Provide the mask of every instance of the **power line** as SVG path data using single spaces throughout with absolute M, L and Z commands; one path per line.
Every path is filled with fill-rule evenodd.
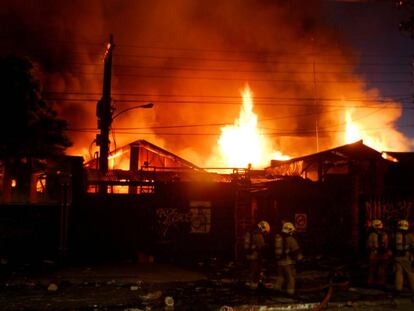
M 162 56 L 139 54 L 117 54 L 113 56 L 117 59 L 118 56 L 122 59 L 127 58 L 137 58 L 141 60 L 144 59 L 180 60 L 185 62 L 192 61 L 196 61 L 224 63 L 249 63 L 287 65 L 306 65 L 311 66 L 312 62 L 276 60 L 264 59 L 254 59 L 232 58 L 218 58 L 178 56 Z M 321 61 L 319 62 L 315 62 L 315 65 L 328 65 L 351 66 L 355 67 L 360 66 L 409 66 L 412 64 L 408 61 L 403 63 L 401 62 L 335 62 Z
M 219 132 L 215 133 L 207 133 L 185 132 L 174 133 L 172 132 L 137 132 L 121 131 L 117 130 L 117 135 L 145 135 L 168 136 L 218 136 L 221 134 Z M 259 135 L 264 136 L 286 136 L 291 137 L 310 136 L 314 136 L 314 129 L 307 130 L 283 131 L 278 131 L 262 133 L 259 133 Z M 391 129 L 405 128 L 410 127 L 414 127 L 414 123 L 409 125 L 401 126 L 390 126 L 374 128 L 364 128 L 364 131 L 380 131 L 388 128 Z M 91 133 L 96 133 L 98 130 L 90 129 L 67 129 L 66 131 L 74 132 Z M 321 129 L 320 132 L 322 134 L 329 134 L 342 133 L 346 132 L 346 129 L 340 130 L 326 130 Z
M 241 105 L 241 101 L 229 102 L 206 101 L 194 100 L 172 100 L 162 101 L 156 100 L 157 105 L 168 104 L 186 104 L 209 105 Z M 283 102 L 276 103 L 272 102 L 257 102 L 257 100 L 253 106 L 264 106 L 287 107 L 309 107 L 310 104 Z M 362 108 L 375 109 L 379 107 L 376 105 L 353 105 L 325 104 L 318 107 L 323 108 L 329 108 L 329 107 L 346 109 L 353 108 Z M 98 99 L 88 99 L 82 98 L 78 99 L 58 98 L 46 98 L 50 101 L 70 102 L 74 103 L 87 102 L 96 103 Z M 389 109 L 398 109 L 403 108 L 409 110 L 414 110 L 414 106 L 400 105 L 396 106 L 385 106 L 384 108 Z M 124 100 L 113 100 L 113 102 L 126 103 L 134 103 L 145 100 L 136 99 L 132 99 Z M 383 101 L 369 101 L 372 103 L 385 104 L 390 101 L 385 102 Z M 408 102 L 402 103 L 405 104 L 409 104 Z
M 172 101 L 187 102 L 192 103 L 196 102 L 217 103 L 217 101 L 226 103 L 227 104 L 240 104 L 241 100 L 241 96 L 227 95 L 193 95 L 181 93 L 182 94 L 166 93 L 152 93 L 129 91 L 124 92 L 113 92 L 113 96 L 124 97 L 120 99 L 113 98 L 113 102 L 126 102 L 147 101 L 148 99 L 155 100 L 166 97 L 169 98 L 168 102 Z M 411 93 L 395 93 L 393 94 L 385 94 L 381 96 L 375 97 L 366 96 L 362 97 L 321 97 L 317 99 L 320 101 L 329 102 L 331 101 L 338 102 L 361 102 L 384 103 L 388 103 L 398 101 L 412 101 L 414 97 Z M 62 91 L 51 90 L 43 93 L 45 99 L 49 100 L 74 101 L 95 101 L 99 99 L 96 97 L 88 98 L 85 96 L 100 96 L 100 93 L 90 92 L 81 92 L 72 90 Z M 315 99 L 312 97 L 291 97 L 269 96 L 254 96 L 253 99 L 256 104 L 262 101 L 295 101 L 307 101 L 311 102 Z M 206 101 L 205 99 L 209 99 L 211 101 Z
M 163 75 L 149 74 L 127 73 L 118 73 L 114 76 L 121 76 L 142 78 L 149 79 L 173 79 L 177 80 L 181 79 L 186 80 L 197 80 L 220 81 L 240 81 L 244 82 L 247 80 L 250 82 L 274 82 L 290 84 L 296 84 L 311 83 L 311 80 L 285 79 L 275 79 L 241 78 L 235 77 L 191 76 L 184 76 L 178 73 L 177 75 Z M 411 84 L 414 82 L 411 80 L 373 80 L 365 81 L 356 77 L 354 80 L 319 80 L 315 82 L 318 84 L 362 84 L 366 83 L 367 84 L 373 83 L 382 84 Z M 70 71 L 70 73 L 75 74 L 88 76 L 89 75 L 100 75 L 103 73 L 91 72 L 82 72 Z
M 159 93 L 138 93 L 131 91 L 127 92 L 111 92 L 115 96 L 140 96 L 163 97 L 178 97 L 189 98 L 187 97 L 196 98 L 217 98 L 240 99 L 242 96 L 226 95 L 191 95 L 187 94 Z M 100 93 L 89 92 L 69 91 L 56 91 L 51 90 L 43 93 L 49 95 L 53 94 L 64 95 L 100 95 Z M 392 98 L 414 98 L 413 94 L 409 93 L 397 93 L 393 94 L 389 94 L 378 97 L 384 100 L 392 100 Z M 285 97 L 263 96 L 254 96 L 253 99 L 279 99 L 281 98 L 286 99 L 293 100 L 302 99 L 311 100 L 314 98 L 308 97 L 309 98 L 297 97 Z M 378 98 L 368 97 L 347 98 L 341 97 L 336 98 L 322 98 L 320 99 L 333 100 L 373 100 L 377 101 Z
M 179 66 L 165 66 L 135 65 L 127 64 L 129 65 L 115 65 L 112 67 L 121 69 L 158 70 L 181 71 L 208 72 L 224 72 L 231 73 L 235 72 L 244 73 L 257 73 L 280 74 L 313 74 L 313 71 L 289 71 L 277 70 L 265 69 L 261 70 L 255 69 L 246 70 L 242 69 L 229 67 L 225 68 L 221 68 L 203 67 L 203 65 L 197 67 Z M 410 71 L 370 71 L 364 70 L 364 74 L 399 74 L 403 75 L 405 74 L 410 75 L 413 73 Z M 329 74 L 356 74 L 355 70 L 345 71 L 346 70 L 338 71 L 331 71 L 319 70 L 315 73 L 318 75 Z M 79 63 L 73 62 L 67 64 L 71 64 L 77 66 L 91 67 L 92 66 L 99 66 L 102 64 L 92 63 Z M 101 74 L 101 72 L 91 72 L 91 74 Z
M 232 125 L 230 121 L 226 123 L 220 123 L 198 124 L 177 125 L 161 126 L 139 127 L 127 127 L 115 128 L 113 129 L 119 131 L 132 130 L 145 130 L 152 129 L 150 130 L 165 129 L 191 128 L 198 127 L 224 126 Z M 356 118 L 353 118 L 353 122 L 364 119 L 384 109 L 383 107 L 375 109 L 376 110 L 360 116 Z M 319 128 L 323 131 L 327 129 L 332 128 L 342 127 L 346 125 L 346 121 L 332 125 Z M 258 122 L 275 121 L 284 117 L 274 117 L 276 118 L 263 119 Z M 81 131 L 85 131 L 94 130 L 89 128 L 78 128 L 77 130 Z M 269 130 L 269 128 L 260 127 L 257 129 L 262 129 Z M 307 116 L 312 114 L 302 114 L 302 116 Z M 297 119 L 298 115 L 294 116 L 289 116 Z M 333 109 L 330 113 L 335 112 Z M 281 130 L 279 129 L 270 129 L 273 130 Z M 70 130 L 75 130 L 73 128 Z
M 317 52 L 298 52 L 286 51 L 264 50 L 240 50 L 239 48 L 236 52 L 234 49 L 202 49 L 186 48 L 154 46 L 145 46 L 126 44 L 118 44 L 117 47 L 122 50 L 124 48 L 144 50 L 148 50 L 175 51 L 186 52 L 209 53 L 232 54 L 254 54 L 264 56 L 284 56 L 288 55 L 307 56 L 329 56 L 330 52 L 326 50 Z M 357 55 L 374 57 L 407 58 L 412 58 L 412 54 L 405 54 L 397 53 L 399 54 L 381 53 L 366 53 L 362 52 Z M 320 45 L 319 48 L 323 48 Z
M 148 45 L 140 45 L 117 43 L 117 50 L 129 49 L 136 50 L 144 50 L 152 51 L 156 50 L 160 51 L 177 52 L 206 53 L 233 54 L 241 54 L 265 56 L 267 57 L 272 56 L 278 57 L 281 56 L 291 55 L 298 56 L 318 56 L 322 55 L 325 58 L 333 53 L 326 49 L 327 45 L 319 45 L 318 48 L 321 49 L 317 52 L 308 52 L 300 51 L 265 49 L 252 49 L 248 50 L 244 49 L 227 49 L 193 48 L 170 46 Z M 71 52 L 84 54 L 89 52 L 78 48 L 82 46 L 87 47 L 95 47 L 100 52 L 94 52 L 100 55 L 107 43 L 105 39 L 97 36 L 95 41 L 63 40 L 59 38 L 49 38 L 41 43 L 45 45 L 60 46 L 71 46 Z M 379 49 L 375 46 L 375 53 L 360 52 L 359 50 L 358 55 L 362 57 L 366 56 L 371 57 L 407 58 L 412 59 L 412 54 L 408 53 L 389 53 L 388 49 L 393 46 L 387 46 L 387 49 L 382 49 L 387 52 L 378 53 Z M 1 36 L 2 40 L 7 43 L 7 41 L 15 42 L 15 37 L 5 36 Z M 339 54 L 336 51 L 334 53 Z

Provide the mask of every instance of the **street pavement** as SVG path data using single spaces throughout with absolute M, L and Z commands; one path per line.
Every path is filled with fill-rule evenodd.
M 46 261 L 35 267 L 30 264 L 10 267 L 6 264 L 1 265 L 0 292 L 0 310 L 8 311 L 23 310 L 110 310 L 118 311 L 163 310 L 322 310 L 414 310 L 414 305 L 408 290 L 398 295 L 392 291 L 392 275 L 389 276 L 388 288 L 382 289 L 368 288 L 365 283 L 366 266 L 364 262 L 354 262 L 350 259 L 314 258 L 298 266 L 297 285 L 297 294 L 289 296 L 266 287 L 267 282 L 271 283 L 274 272 L 271 264 L 267 265 L 265 284 L 254 291 L 245 286 L 244 268 L 231 262 L 220 262 L 214 258 L 191 265 L 153 262 L 151 263 L 125 262 L 106 264 L 57 266 L 54 262 Z

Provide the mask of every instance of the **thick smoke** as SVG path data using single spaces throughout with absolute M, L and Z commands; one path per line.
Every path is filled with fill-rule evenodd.
M 68 152 L 86 154 L 90 151 L 96 132 L 80 132 L 79 129 L 96 129 L 95 102 L 85 99 L 99 99 L 102 88 L 102 59 L 105 43 L 111 32 L 115 40 L 112 92 L 116 111 L 151 101 L 156 105 L 152 110 L 133 110 L 119 117 L 113 124 L 115 135 L 112 139 L 111 148 L 139 139 L 146 139 L 202 166 L 211 153 L 220 134 L 220 126 L 231 124 L 238 115 L 241 102 L 240 91 L 248 82 L 256 97 L 254 110 L 259 115 L 259 126 L 272 137 L 276 149 L 293 156 L 333 147 L 343 142 L 339 139 L 343 128 L 344 112 L 338 105 L 352 105 L 356 103 L 326 101 L 325 98 L 357 98 L 380 95 L 374 90 L 366 91 L 363 81 L 352 74 L 352 51 L 342 43 L 339 35 L 323 19 L 318 1 L 232 0 L 184 0 L 168 1 L 158 0 L 54 1 L 7 1 L 1 17 L 4 25 L 2 32 L 6 44 L 3 52 L 26 53 L 43 66 L 45 73 L 45 89 L 51 99 L 55 99 L 58 110 L 76 131 L 70 132 L 75 146 Z M 387 114 L 387 122 L 394 122 L 400 112 L 397 108 L 394 115 Z M 407 144 L 404 137 L 399 137 L 397 149 Z
M 96 43 L 104 42 L 103 31 L 102 7 L 99 1 L 72 1 L 36 0 L 2 1 L 2 10 L 0 10 L 0 16 L 3 26 L 0 32 L 3 42 L 0 52 L 4 54 L 15 54 L 29 57 L 40 66 L 43 73 L 42 80 L 45 98 L 54 103 L 59 116 L 67 120 L 70 128 L 96 128 L 95 103 L 74 101 L 67 100 L 71 93 L 96 93 L 101 91 L 101 77 L 97 75 L 82 75 L 83 70 L 79 64 L 89 64 L 88 71 L 95 70 L 96 65 L 100 60 L 98 53 L 104 51 L 104 45 L 97 46 Z M 71 131 L 67 133 L 75 145 L 68 150 L 69 153 L 87 155 L 88 147 L 96 134 Z

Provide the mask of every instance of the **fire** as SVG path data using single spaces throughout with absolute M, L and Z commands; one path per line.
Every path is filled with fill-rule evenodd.
M 345 137 L 345 142 L 348 144 L 362 139 L 361 131 L 357 124 L 353 122 L 352 117 L 352 113 L 350 110 L 346 110 L 345 115 L 346 126 Z
M 126 150 L 121 149 L 117 151 L 108 156 L 108 165 L 111 169 L 115 169 L 115 168 L 119 169 L 123 169 L 127 170 L 129 166 L 129 154 L 127 158 L 127 159 L 122 156 L 128 152 Z
M 357 124 L 352 118 L 352 110 L 346 110 L 345 115 L 346 126 L 345 137 L 345 141 L 347 144 L 355 142 L 362 139 L 364 144 L 378 151 L 381 151 L 387 149 L 386 144 L 381 141 L 380 137 L 375 137 L 375 134 L 370 134 L 368 130 L 366 130 L 363 124 Z
M 222 133 L 218 141 L 221 157 L 224 163 L 229 167 L 248 167 L 250 163 L 254 167 L 264 167 L 270 164 L 270 160 L 275 158 L 284 159 L 289 157 L 283 156 L 280 152 L 272 150 L 272 144 L 257 128 L 257 116 L 253 111 L 253 95 L 248 85 L 245 88 L 241 93 L 243 101 L 239 117 L 233 124 L 221 128 Z
M 346 144 L 352 143 L 359 140 L 362 140 L 364 144 L 378 151 L 391 150 L 396 150 L 403 151 L 407 150 L 407 141 L 403 135 L 390 125 L 390 121 L 389 118 L 393 118 L 391 112 L 381 114 L 373 115 L 369 118 L 364 118 L 358 123 L 353 116 L 354 110 L 348 109 L 345 113 L 345 120 L 346 124 L 345 129 L 345 135 L 344 139 Z

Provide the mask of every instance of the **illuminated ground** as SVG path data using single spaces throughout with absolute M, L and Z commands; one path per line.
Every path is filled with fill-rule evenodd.
M 316 308 L 327 297 L 329 280 L 332 275 L 326 265 L 319 265 L 315 271 L 315 264 L 307 262 L 298 271 L 298 293 L 292 297 L 266 289 L 252 290 L 245 288 L 241 271 L 230 263 L 221 265 L 204 263 L 190 269 L 168 264 L 139 264 L 133 263 L 87 267 L 74 267 L 49 271 L 32 271 L 16 270 L 10 273 L 4 269 L 0 284 L 0 309 L 5 311 L 18 310 L 126 310 L 130 311 L 147 310 L 217 310 L 226 305 L 239 310 L 306 310 Z M 337 278 L 332 294 L 329 298 L 328 310 L 335 310 L 345 308 L 355 310 L 410 310 L 414 305 L 408 292 L 398 295 L 393 294 L 391 286 L 385 290 L 370 289 L 364 286 L 363 270 L 367 267 L 359 265 L 360 270 L 353 267 Z M 174 308 L 165 307 L 165 297 L 172 297 L 174 301 Z M 338 262 L 331 262 L 331 267 L 338 267 Z

